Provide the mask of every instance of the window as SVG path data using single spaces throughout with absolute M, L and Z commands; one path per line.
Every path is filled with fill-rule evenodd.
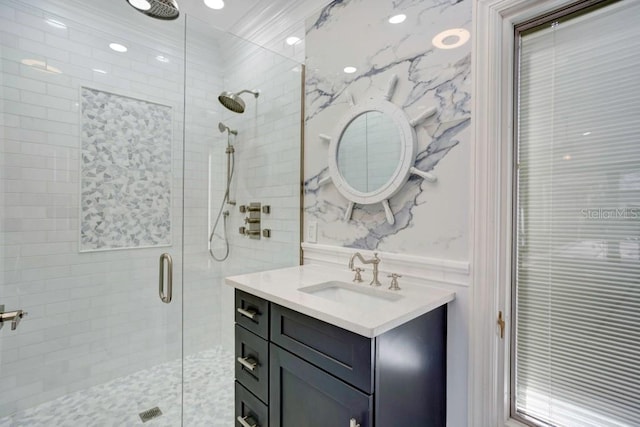
M 512 292 L 511 415 L 531 425 L 573 426 L 640 426 L 640 1 L 618 1 L 601 3 L 516 27 L 517 62 L 516 149 Z

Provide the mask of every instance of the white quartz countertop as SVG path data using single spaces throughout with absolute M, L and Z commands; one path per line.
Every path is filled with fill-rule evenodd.
M 335 269 L 314 265 L 313 264 L 228 277 L 225 280 L 228 285 L 280 305 L 369 338 L 375 337 L 451 301 L 456 297 L 454 292 L 432 287 L 427 282 L 423 284 L 409 283 L 400 279 L 400 291 L 387 290 L 388 284 L 374 288 L 368 285 L 368 281 L 357 284 L 352 284 L 353 273 L 346 269 Z M 320 292 L 315 294 L 308 292 L 318 288 L 312 285 L 318 285 L 330 281 L 345 282 L 349 288 L 365 293 L 350 292 L 348 288 L 342 299 L 342 293 Z

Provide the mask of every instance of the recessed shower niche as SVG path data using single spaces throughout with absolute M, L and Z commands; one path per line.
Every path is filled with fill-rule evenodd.
M 81 99 L 81 158 L 80 215 L 80 252 L 88 251 L 165 246 L 171 245 L 171 224 L 173 111 L 172 107 L 82 86 L 80 93 Z

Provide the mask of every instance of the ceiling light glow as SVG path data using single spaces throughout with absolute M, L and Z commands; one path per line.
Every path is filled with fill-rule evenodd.
M 126 46 L 116 43 L 110 43 L 109 46 L 111 49 L 117 52 L 123 53 L 128 51 L 128 49 Z
M 204 0 L 204 4 L 208 7 L 212 9 L 218 10 L 224 8 L 225 4 L 223 0 Z
M 398 24 L 404 22 L 406 19 L 406 15 L 402 14 L 398 14 L 389 18 L 388 22 L 392 24 Z
M 151 8 L 151 4 L 146 0 L 127 0 L 130 5 L 137 9 L 144 11 L 148 10 Z
M 63 22 L 53 19 L 46 19 L 45 22 L 49 25 L 55 28 L 64 29 L 68 28 L 67 27 Z
M 93 68 L 92 71 L 93 71 L 100 74 L 107 74 L 107 71 L 101 69 Z
M 169 58 L 165 57 L 161 55 L 159 55 L 155 57 L 159 62 L 166 63 L 170 62 Z
M 593 132 L 588 131 L 582 134 L 583 136 L 587 136 L 591 134 Z
M 348 66 L 343 69 L 343 70 L 345 73 L 350 74 L 355 73 L 357 70 L 358 69 L 352 66 Z
M 21 63 L 39 71 L 51 74 L 61 74 L 62 72 L 61 70 L 48 64 L 44 61 L 33 59 L 22 59 Z
M 436 47 L 440 49 L 453 49 L 461 46 L 468 42 L 470 38 L 470 34 L 468 30 L 460 28 L 456 28 L 452 29 L 446 30 L 436 35 L 432 40 L 432 44 Z
M 297 37 L 293 36 L 286 38 L 286 43 L 291 46 L 299 44 L 301 41 L 301 39 Z

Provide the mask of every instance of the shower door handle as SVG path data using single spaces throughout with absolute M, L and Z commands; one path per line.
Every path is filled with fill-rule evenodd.
M 159 269 L 159 296 L 162 301 L 167 304 L 171 303 L 172 297 L 172 289 L 173 267 L 173 262 L 171 256 L 167 253 L 165 253 L 160 256 Z M 167 266 L 167 291 L 165 296 L 164 284 L 165 268 L 165 263 Z

